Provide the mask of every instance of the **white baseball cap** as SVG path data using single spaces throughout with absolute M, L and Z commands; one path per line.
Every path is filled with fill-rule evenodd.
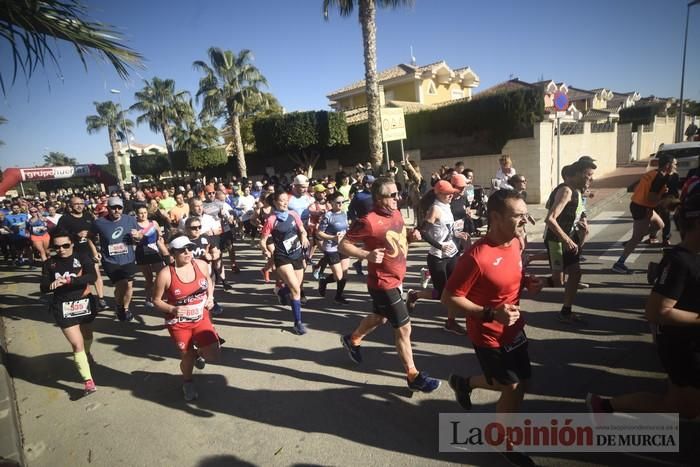
M 293 183 L 295 185 L 307 185 L 308 187 L 309 182 L 308 178 L 304 175 L 303 174 L 299 174 L 294 178 Z

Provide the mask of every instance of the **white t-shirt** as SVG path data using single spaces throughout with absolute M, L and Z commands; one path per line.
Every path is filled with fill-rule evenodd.
M 238 201 L 237 208 L 241 209 L 242 213 L 241 218 L 242 221 L 246 221 L 250 219 L 254 214 L 253 210 L 256 202 L 255 198 L 251 195 L 246 196 L 241 194 Z

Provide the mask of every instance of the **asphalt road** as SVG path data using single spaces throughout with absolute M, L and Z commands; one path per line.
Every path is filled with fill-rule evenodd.
M 200 399 L 188 404 L 182 400 L 177 354 L 160 317 L 142 307 L 140 281 L 134 307 L 143 321 L 125 324 L 115 321 L 113 312 L 102 312 L 96 321 L 93 375 L 99 391 L 84 398 L 69 346 L 39 300 L 37 271 L 2 269 L 1 301 L 8 342 L 8 362 L 17 393 L 27 463 L 33 467 L 105 465 L 154 466 L 292 465 L 508 465 L 498 454 L 438 453 L 438 414 L 461 411 L 446 383 L 434 393 L 411 395 L 405 384 L 403 370 L 394 349 L 391 328 L 381 328 L 363 342 L 364 364 L 354 365 L 339 344 L 339 336 L 352 330 L 370 307 L 364 284 L 352 271 L 346 293 L 352 304 L 343 307 L 333 304 L 334 285 L 329 286 L 328 299 L 319 298 L 308 283 L 309 304 L 303 310 L 310 332 L 302 337 L 290 332 L 291 311 L 278 305 L 270 284 L 262 284 L 258 251 L 247 247 L 239 255 L 244 272 L 234 277 L 237 283 L 234 293 L 216 292 L 226 312 L 214 322 L 225 341 L 221 361 L 195 373 Z M 620 252 L 620 240 L 628 237 L 631 223 L 625 198 L 592 219 L 593 235 L 585 250 L 584 279 L 592 287 L 579 293 L 574 308 L 589 320 L 587 328 L 571 328 L 556 321 L 563 290 L 546 288 L 535 300 L 524 299 L 534 374 L 523 412 L 585 412 L 583 401 L 588 390 L 608 395 L 640 390 L 663 391 L 665 381 L 642 312 L 649 287 L 645 280 L 646 264 L 660 257 L 659 248 L 640 248 L 629 265 L 640 272 L 625 277 L 609 271 Z M 446 381 L 449 373 L 476 374 L 480 369 L 467 339 L 441 330 L 445 312 L 437 302 L 420 302 L 412 318 L 414 351 L 418 368 Z M 537 455 L 533 457 L 539 465 L 683 465 L 700 455 L 691 433 L 697 438 L 697 424 L 682 425 L 682 454 L 650 455 L 576 453 Z M 416 287 L 426 247 L 411 248 L 406 287 Z M 497 394 L 477 390 L 473 392 L 474 412 L 493 412 Z M 546 264 L 534 262 L 530 271 L 546 275 Z M 537 249 L 536 235 L 531 236 L 531 246 Z

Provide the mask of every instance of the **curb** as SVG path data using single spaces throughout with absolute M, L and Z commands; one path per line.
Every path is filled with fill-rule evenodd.
M 5 332 L 3 319 L 0 316 L 0 431 L 2 435 L 0 438 L 0 465 L 5 466 L 21 466 L 26 465 L 23 454 L 19 415 L 17 409 L 16 396 L 12 379 L 6 367 L 6 353 Z

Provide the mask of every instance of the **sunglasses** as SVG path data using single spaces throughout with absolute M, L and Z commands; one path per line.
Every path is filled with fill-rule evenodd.
M 36 210 L 31 210 L 29 211 L 31 214 L 35 214 L 39 212 Z
M 65 244 L 55 245 L 54 244 L 54 248 L 57 249 L 67 249 L 71 248 L 72 244 L 70 243 L 63 243 Z
M 191 231 L 192 230 L 199 230 L 201 229 L 201 225 L 193 225 L 189 227 Z
M 173 252 L 176 254 L 181 254 L 185 252 L 185 251 L 190 252 L 194 251 L 194 247 L 190 245 L 186 246 L 187 247 L 177 249 L 173 249 Z
M 123 210 L 123 207 L 121 206 L 110 206 L 112 207 L 108 207 L 108 209 L 115 210 Z
M 207 195 L 212 195 L 216 193 L 212 191 L 211 191 L 210 192 L 206 192 Z
M 400 196 L 398 192 L 392 192 L 392 193 L 384 195 L 381 195 L 385 198 L 389 198 L 398 199 Z

